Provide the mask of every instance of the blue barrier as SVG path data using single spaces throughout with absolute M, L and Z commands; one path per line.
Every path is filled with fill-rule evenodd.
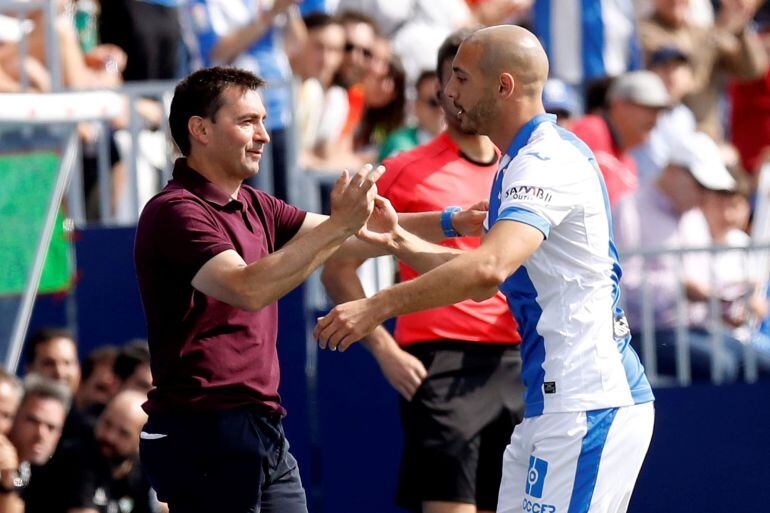
M 319 355 L 317 388 L 308 387 L 305 372 L 306 351 L 303 294 L 301 287 L 280 302 L 279 351 L 282 368 L 281 396 L 289 414 L 285 421 L 286 431 L 300 465 L 312 513 L 397 513 L 393 504 L 402 440 L 398 418 L 397 396 L 383 378 L 373 358 L 359 345 L 342 354 L 325 352 Z M 770 382 L 720 386 L 704 385 L 656 390 L 656 427 L 653 441 L 630 506 L 629 513 L 770 511 Z M 80 278 L 76 292 L 77 322 L 82 354 L 101 343 L 118 343 L 144 334 L 144 323 L 132 264 L 133 228 L 94 229 L 82 231 L 75 247 Z M 67 318 L 67 301 L 59 297 L 39 298 L 32 318 L 32 328 Z M 314 408 L 319 415 L 310 417 Z

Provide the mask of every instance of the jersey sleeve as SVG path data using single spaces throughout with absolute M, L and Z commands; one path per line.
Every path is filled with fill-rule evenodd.
M 547 157 L 535 153 L 514 159 L 505 170 L 500 193 L 500 205 L 497 220 L 511 220 L 530 225 L 542 232 L 547 239 L 551 229 L 559 225 L 570 212 L 578 200 L 568 186 L 561 182 L 559 175 L 565 171 L 557 169 Z

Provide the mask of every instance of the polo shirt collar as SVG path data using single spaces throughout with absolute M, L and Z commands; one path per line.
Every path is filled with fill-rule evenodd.
M 239 200 L 234 199 L 209 180 L 188 165 L 186 158 L 178 158 L 175 163 L 173 173 L 173 178 L 184 188 L 213 205 L 224 208 L 231 204 L 238 210 L 243 209 L 243 204 L 240 200 L 242 192 L 239 188 L 238 195 Z
M 518 153 L 528 142 L 533 132 L 540 124 L 545 122 L 556 123 L 557 118 L 555 115 L 543 113 L 535 116 L 520 128 L 510 145 L 506 153 L 511 159 L 515 158 Z

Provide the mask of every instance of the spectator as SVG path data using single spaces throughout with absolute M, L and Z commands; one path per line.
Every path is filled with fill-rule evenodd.
M 303 18 L 309 34 L 304 50 L 293 61 L 293 68 L 301 81 L 296 104 L 300 147 L 303 153 L 300 158 L 301 164 L 306 167 L 311 163 L 312 159 L 321 157 L 325 145 L 339 140 L 348 111 L 347 91 L 343 87 L 334 84 L 334 79 L 340 68 L 345 52 L 345 31 L 338 19 L 323 13 L 314 13 Z
M 26 373 L 33 372 L 60 382 L 67 386 L 73 395 L 77 390 L 80 382 L 81 372 L 77 349 L 77 344 L 72 333 L 65 329 L 44 327 L 40 329 L 28 338 L 26 345 Z
M 145 340 L 136 340 L 126 345 L 120 352 L 115 360 L 114 371 L 119 382 L 119 390 L 134 390 L 146 393 L 152 388 L 152 377 L 150 367 L 150 356 L 148 344 Z
M 731 116 L 730 121 L 732 142 L 740 152 L 742 166 L 754 177 L 755 187 L 762 161 L 762 154 L 770 145 L 770 69 L 762 77 L 754 80 L 733 80 L 728 88 L 731 107 Z M 764 49 L 766 56 L 770 57 L 770 12 L 766 9 L 761 17 L 757 21 L 758 33 Z
M 547 0 L 535 0 L 533 11 L 533 29 L 544 46 L 550 61 L 550 75 L 578 88 L 588 83 L 606 76 L 617 76 L 641 67 L 641 57 L 637 35 L 635 11 L 632 0 L 593 1 L 588 3 L 574 2 L 554 2 Z
M 589 114 L 572 124 L 572 131 L 589 146 L 595 156 L 604 178 L 610 202 L 613 206 L 625 195 L 637 190 L 637 172 L 636 165 L 629 151 L 646 140 L 655 125 L 658 113 L 669 105 L 669 97 L 664 85 L 658 76 L 648 71 L 636 71 L 625 74 L 614 81 L 608 90 L 608 107 L 603 114 Z
M 116 45 L 126 53 L 127 61 L 123 76 L 126 81 L 151 80 L 164 80 L 177 78 L 180 68 L 179 58 L 182 35 L 179 21 L 181 0 L 111 0 L 100 2 L 99 35 L 102 42 Z
M 684 138 L 696 131 L 696 122 L 692 111 L 682 103 L 683 98 L 693 90 L 693 72 L 688 56 L 677 47 L 664 47 L 652 53 L 647 67 L 660 77 L 667 89 L 671 103 L 671 108 L 660 113 L 655 126 L 646 142 L 630 150 L 637 166 L 639 183 L 644 184 L 652 182 L 668 161 L 671 150 Z
M 139 464 L 139 450 L 140 432 L 148 417 L 141 407 L 147 396 L 139 391 L 122 391 L 113 398 L 99 417 L 92 436 L 62 450 L 45 483 L 56 500 L 47 513 L 89 512 L 98 513 L 151 513 L 154 501 L 151 497 L 150 486 Z
M 14 375 L 0 369 L 0 436 L 8 436 L 15 417 L 23 391 L 21 383 Z M 0 470 L 7 467 L 0 467 Z
M 708 133 L 715 139 L 721 138 L 722 130 L 719 121 L 719 98 L 722 92 L 722 81 L 718 75 L 723 72 L 732 77 L 746 79 L 757 79 L 768 69 L 768 60 L 757 35 L 750 26 L 751 19 L 760 4 L 759 0 L 721 0 L 721 5 L 713 27 L 702 27 L 691 24 L 688 17 L 689 0 L 655 0 L 654 11 L 650 17 L 640 22 L 640 37 L 645 55 L 648 60 L 653 53 L 662 48 L 674 46 L 686 53 L 691 59 L 695 82 L 692 94 L 687 97 L 686 102 L 695 115 L 699 129 Z
M 268 150 L 272 167 L 273 191 L 277 197 L 286 199 L 290 185 L 288 176 L 289 170 L 287 158 L 290 143 L 287 128 L 292 120 L 289 54 L 293 54 L 304 46 L 307 32 L 294 0 L 277 0 L 273 2 L 266 0 L 193 0 L 189 5 L 203 66 L 230 65 L 256 73 L 270 84 L 262 93 L 268 113 L 266 124 L 271 140 Z
M 66 415 L 71 405 L 71 393 L 64 384 L 36 374 L 29 374 L 24 381 L 24 394 L 8 438 L 15 449 L 18 467 L 10 469 L 16 480 L 10 494 L 0 494 L 0 500 L 6 499 L 8 509 L 1 509 L 5 513 L 17 512 L 32 513 L 41 513 L 50 511 L 51 501 L 56 500 L 51 495 L 46 484 L 47 474 L 51 469 L 50 460 L 60 440 Z
M 714 142 L 704 133 L 696 133 L 687 138 L 672 152 L 669 162 L 655 181 L 619 202 L 614 215 L 615 238 L 621 255 L 626 251 L 644 248 L 677 248 L 710 245 L 711 239 L 706 224 L 684 217 L 685 213 L 701 204 L 705 190 L 730 191 L 735 188 L 735 181 L 721 162 L 719 151 Z M 709 296 L 687 270 L 694 270 L 701 273 L 706 268 L 698 255 L 690 254 L 682 258 L 670 255 L 625 258 L 623 262 L 625 287 L 624 294 L 629 322 L 636 336 L 632 339 L 636 345 L 641 341 L 643 288 L 648 286 L 652 303 L 659 373 L 673 375 L 676 368 L 675 348 L 678 290 L 682 287 L 687 298 L 698 303 Z M 739 362 L 730 348 L 737 342 L 725 337 L 727 349 L 715 356 L 711 350 L 711 335 L 704 326 L 707 313 L 700 305 L 691 305 L 687 310 L 687 337 L 691 355 L 692 377 L 696 379 L 708 379 L 711 375 L 711 359 L 716 357 L 725 379 L 733 380 L 738 376 Z
M 82 366 L 82 376 L 80 385 L 75 396 L 75 405 L 81 412 L 88 413 L 96 417 L 117 391 L 117 380 L 113 369 L 118 350 L 113 346 L 102 346 L 92 351 L 84 360 Z
M 521 420 L 523 404 L 521 396 L 519 336 L 502 294 L 482 302 L 464 301 L 456 305 L 400 316 L 396 323 L 395 339 L 381 326 L 365 342 L 388 380 L 401 396 L 401 417 L 405 440 L 397 498 L 399 506 L 415 511 L 438 513 L 457 511 L 495 510 L 502 465 L 502 455 L 515 425 Z M 433 97 L 439 99 L 448 129 L 430 142 L 385 161 L 386 172 L 378 183 L 378 190 L 400 212 L 422 212 L 439 209 L 448 204 L 472 204 L 486 195 L 497 169 L 498 151 L 488 137 L 464 132 L 457 116 L 458 110 L 439 88 L 432 89 Z M 355 271 L 365 258 L 334 255 L 323 269 L 322 280 L 337 303 L 364 297 Z M 437 69 L 441 87 L 447 83 L 452 73 L 452 62 L 467 31 L 459 31 L 449 36 L 438 52 Z M 470 249 L 478 247 L 479 238 L 450 238 L 442 243 L 453 248 Z M 401 262 L 400 277 L 404 282 L 418 276 L 414 270 Z
M 416 98 L 414 102 L 414 112 L 417 123 L 395 131 L 384 141 L 377 158 L 378 162 L 402 152 L 426 143 L 442 131 L 444 124 L 444 114 L 437 96 L 439 86 L 435 71 L 430 70 L 422 72 L 415 85 L 416 93 Z
M 569 129 L 577 116 L 580 114 L 580 109 L 579 100 L 577 94 L 573 88 L 564 82 L 558 79 L 553 78 L 546 81 L 543 92 L 543 104 L 546 112 L 557 116 L 557 123 L 563 127 Z

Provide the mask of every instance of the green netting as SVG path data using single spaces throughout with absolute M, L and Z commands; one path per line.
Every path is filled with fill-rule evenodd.
M 60 159 L 55 152 L 35 152 L 19 154 L 0 155 L 0 295 L 17 295 L 23 291 L 32 269 L 35 254 L 42 232 L 48 207 L 56 181 Z M 64 218 L 59 211 L 39 288 L 40 293 L 63 291 L 68 288 L 72 280 L 72 253 L 64 227 Z

